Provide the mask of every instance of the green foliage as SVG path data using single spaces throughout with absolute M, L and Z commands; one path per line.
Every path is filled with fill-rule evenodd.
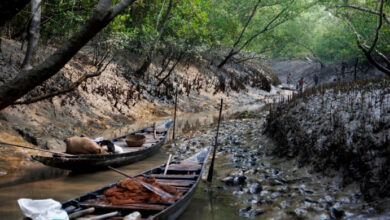
M 344 0 L 322 0 L 318 1 L 310 0 L 262 0 L 242 39 L 241 44 L 264 28 L 272 18 L 276 16 L 283 8 L 288 10 L 274 22 L 288 21 L 274 29 L 256 38 L 243 49 L 248 52 L 260 52 L 269 58 L 282 57 L 309 57 L 318 59 L 324 62 L 337 62 L 363 56 L 356 45 L 356 37 L 347 21 L 348 20 L 369 46 L 373 39 L 377 22 L 377 16 L 354 9 L 335 6 L 346 4 Z M 157 51 L 171 50 L 182 51 L 197 56 L 203 51 L 217 49 L 227 49 L 231 48 L 241 32 L 258 0 L 174 0 L 174 6 L 161 39 L 157 43 Z M 114 46 L 142 54 L 148 52 L 156 39 L 163 18 L 167 10 L 169 0 L 138 0 L 133 6 L 124 13 L 116 17 L 104 30 L 99 36 L 99 40 L 105 40 Z M 96 6 L 97 0 L 85 0 L 73 1 L 54 0 L 43 1 L 42 9 L 41 41 L 47 43 L 60 43 L 67 40 L 85 21 L 89 17 Z M 28 23 L 29 13 L 27 8 L 9 24 L 8 32 L 12 35 L 19 33 Z M 390 53 L 390 24 L 384 23 L 378 44 L 376 48 L 386 54 Z M 376 10 L 378 1 L 348 0 L 348 4 Z M 390 14 L 390 1 L 385 1 L 385 13 Z

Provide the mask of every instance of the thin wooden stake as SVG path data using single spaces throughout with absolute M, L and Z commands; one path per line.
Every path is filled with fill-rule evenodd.
M 213 151 L 213 155 L 212 158 L 211 163 L 208 174 L 207 180 L 210 184 L 212 181 L 213 173 L 215 157 L 217 148 L 218 146 L 218 140 L 219 130 L 221 119 L 222 112 L 223 106 L 223 99 L 221 99 L 221 103 L 220 108 L 218 122 L 216 134 L 215 143 Z
M 153 127 L 153 138 L 156 139 L 156 122 L 154 122 Z
M 176 121 L 177 111 L 177 97 L 178 91 L 176 86 L 175 98 L 175 102 L 174 115 L 173 130 L 172 140 L 174 141 L 175 139 Z
M 60 152 L 56 152 L 48 150 L 41 149 L 32 147 L 19 145 L 7 143 L 5 142 L 1 142 L 0 140 L 0 144 L 11 146 L 22 148 L 33 150 L 45 152 L 49 153 L 56 154 L 64 156 L 76 156 L 74 155 Z
M 166 175 L 169 167 L 170 161 L 171 163 L 172 154 L 170 154 L 167 162 L 165 167 L 164 174 L 165 175 Z

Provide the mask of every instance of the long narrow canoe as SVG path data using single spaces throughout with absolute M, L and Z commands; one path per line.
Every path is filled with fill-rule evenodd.
M 153 129 L 153 126 L 113 139 L 114 144 L 124 149 L 122 153 L 104 154 L 88 154 L 65 156 L 58 154 L 53 154 L 50 156 L 32 156 L 32 159 L 40 162 L 48 166 L 80 172 L 97 171 L 95 170 L 107 169 L 108 166 L 118 167 L 136 162 L 146 158 L 157 152 L 164 143 L 167 137 L 169 129 L 173 121 L 169 120 Z M 146 136 L 146 142 L 140 147 L 128 147 L 125 141 L 126 136 L 131 134 L 141 134 Z M 154 129 L 156 133 L 154 136 Z
M 182 196 L 175 201 L 170 203 L 149 203 L 114 205 L 105 202 L 101 199 L 104 195 L 104 191 L 110 188 L 117 186 L 118 183 L 111 184 L 95 191 L 88 193 L 77 198 L 72 199 L 63 203 L 62 208 L 66 210 L 72 210 L 69 214 L 92 207 L 96 209 L 92 215 L 100 215 L 113 212 L 118 211 L 119 215 L 112 219 L 119 219 L 133 212 L 137 211 L 141 213 L 143 219 L 177 219 L 189 204 L 195 192 L 196 187 L 200 181 L 203 171 L 205 167 L 205 163 L 209 154 L 209 149 L 204 149 L 195 155 L 187 159 L 180 162 L 171 162 L 166 175 L 164 173 L 165 164 L 154 168 L 137 175 L 135 176 L 155 177 L 158 183 L 165 184 L 175 187 L 177 191 L 182 192 Z

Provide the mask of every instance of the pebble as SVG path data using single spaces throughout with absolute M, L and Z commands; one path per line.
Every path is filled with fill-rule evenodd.
M 275 192 L 271 194 L 270 197 L 272 199 L 274 199 L 280 196 L 280 193 L 279 192 Z
M 330 215 L 329 213 L 331 219 L 341 219 L 344 215 L 345 212 L 341 210 L 339 210 L 333 207 L 332 206 L 329 210 Z
M 262 189 L 259 183 L 254 183 L 249 186 L 249 190 L 250 194 L 256 194 L 260 193 Z
M 234 178 L 230 176 L 227 177 L 223 178 L 225 179 L 220 180 L 226 184 L 226 185 L 231 186 L 234 184 Z
M 242 216 L 250 218 L 253 218 L 264 213 L 265 212 L 261 209 L 254 209 L 250 206 L 248 206 L 248 207 L 240 209 L 239 211 L 239 215 Z
M 242 176 L 238 176 L 234 177 L 234 184 L 236 185 L 240 185 L 244 184 L 247 178 L 246 176 L 240 175 Z

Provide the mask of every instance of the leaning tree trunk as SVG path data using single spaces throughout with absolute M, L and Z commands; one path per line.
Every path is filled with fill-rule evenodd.
M 6 22 L 10 20 L 26 6 L 30 1 L 31 0 L 1 0 L 0 3 L 0 10 L 1 14 L 0 19 L 0 27 L 2 27 Z
M 166 14 L 165 14 L 160 27 L 159 32 L 152 45 L 149 52 L 148 52 L 146 60 L 144 62 L 139 69 L 136 70 L 135 75 L 138 76 L 143 76 L 146 72 L 151 64 L 154 56 L 156 47 L 160 40 L 165 29 L 167 21 L 169 20 L 170 16 L 173 6 L 173 0 L 169 0 L 169 5 Z
M 134 72 L 135 76 L 140 77 L 144 75 L 148 69 L 150 65 L 152 62 L 152 61 L 149 56 L 147 58 L 139 69 L 137 69 L 135 73 Z
M 39 65 L 30 70 L 24 70 L 17 75 L 14 79 L 0 86 L 0 111 L 10 105 L 36 87 L 40 85 L 53 76 L 90 40 L 115 18 L 115 17 L 136 0 L 123 0 L 112 7 L 112 0 L 100 0 L 97 7 L 91 16 L 81 28 L 60 48 Z
M 238 53 L 233 50 L 230 51 L 230 52 L 218 66 L 218 68 L 222 68 L 233 56 L 237 54 Z
M 32 0 L 31 3 L 31 21 L 29 26 L 28 35 L 28 43 L 26 52 L 22 67 L 23 70 L 28 70 L 32 69 L 31 63 L 32 57 L 33 57 L 35 53 L 36 47 L 39 37 L 39 29 L 41 18 L 41 4 L 42 0 Z

